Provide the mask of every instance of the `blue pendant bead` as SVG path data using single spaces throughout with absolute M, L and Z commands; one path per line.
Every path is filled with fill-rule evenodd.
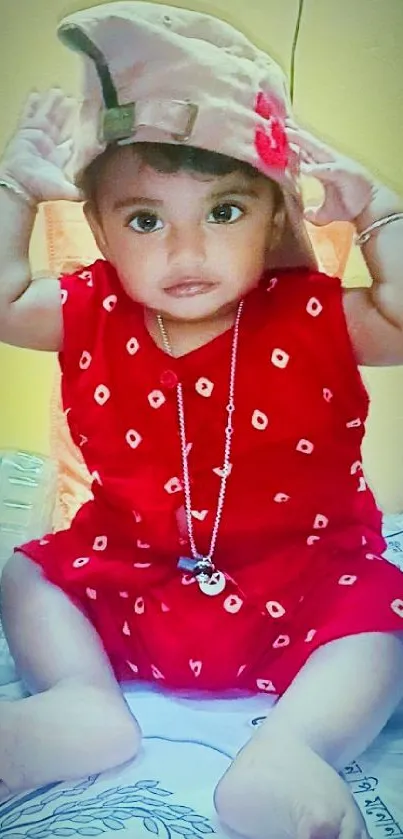
M 189 572 L 196 578 L 199 583 L 208 583 L 215 572 L 215 567 L 208 557 L 200 556 L 196 558 L 184 557 L 180 557 L 177 566 L 181 570 Z
M 177 564 L 178 569 L 182 571 L 189 572 L 193 573 L 197 564 L 198 560 L 191 557 L 180 557 Z

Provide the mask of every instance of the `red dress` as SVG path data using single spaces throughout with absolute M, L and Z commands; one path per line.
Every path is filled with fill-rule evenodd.
M 303 269 L 266 274 L 259 287 L 247 295 L 240 325 L 230 478 L 213 562 L 228 577 L 225 590 L 213 597 L 206 596 L 191 576 L 178 570 L 178 557 L 190 555 L 190 548 L 177 526 L 183 504 L 176 392 L 178 378 L 183 384 L 195 537 L 199 552 L 208 552 L 220 485 L 228 393 L 232 329 L 179 359 L 172 359 L 155 345 L 144 324 L 142 308 L 125 294 L 112 267 L 101 259 L 87 270 L 61 278 L 65 336 L 61 362 L 63 400 L 73 440 L 80 447 L 93 478 L 94 498 L 80 509 L 69 529 L 23 546 L 22 550 L 43 568 L 47 577 L 83 607 L 97 630 L 119 679 L 156 679 L 173 688 L 221 690 L 231 688 L 282 694 L 315 648 L 340 637 L 371 631 L 403 631 L 403 573 L 381 556 L 386 546 L 381 534 L 381 516 L 363 476 L 360 451 L 368 405 L 346 328 L 339 280 Z

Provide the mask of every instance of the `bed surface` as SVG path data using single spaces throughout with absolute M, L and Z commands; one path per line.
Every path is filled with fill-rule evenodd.
M 137 839 L 202 839 L 209 836 L 219 839 L 229 836 L 217 823 L 212 802 L 214 787 L 238 751 L 270 711 L 270 700 L 266 697 L 211 698 L 167 695 L 153 687 L 128 685 L 123 687 L 128 702 L 139 721 L 144 733 L 144 745 L 140 756 L 133 762 L 116 770 L 69 784 L 58 783 L 4 800 L 0 805 L 0 839 L 52 839 L 56 837 L 133 837 Z M 372 839 L 403 839 L 403 704 L 370 749 L 357 761 L 348 766 L 343 773 L 366 819 Z M 0 700 L 22 697 L 23 689 L 17 678 L 4 638 L 0 637 Z M 388 516 L 384 528 L 388 543 L 387 557 L 403 569 L 403 516 Z

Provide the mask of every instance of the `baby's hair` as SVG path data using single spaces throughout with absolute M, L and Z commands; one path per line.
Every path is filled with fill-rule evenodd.
M 196 175 L 221 177 L 237 171 L 252 179 L 264 176 L 250 164 L 219 153 L 195 147 L 169 144 L 141 142 L 132 144 L 133 153 L 140 162 L 158 172 L 166 174 L 176 173 L 180 171 L 187 171 Z M 107 147 L 105 151 L 93 160 L 79 176 L 76 180 L 76 184 L 83 194 L 84 200 L 96 204 L 96 188 L 105 165 L 120 147 L 113 145 Z M 275 181 L 271 181 L 274 190 L 275 210 L 283 204 L 281 188 Z

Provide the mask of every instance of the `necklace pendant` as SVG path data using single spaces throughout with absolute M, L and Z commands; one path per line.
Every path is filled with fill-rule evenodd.
M 206 557 L 199 556 L 195 558 L 189 557 L 180 557 L 177 564 L 178 569 L 192 574 L 199 583 L 208 583 L 215 571 L 215 567 L 210 559 Z
M 196 578 L 201 592 L 206 595 L 212 597 L 219 595 L 226 589 L 226 579 L 224 573 L 220 571 L 214 570 L 211 576 L 207 579 L 200 579 L 201 575 Z
M 180 557 L 177 564 L 177 568 L 182 571 L 189 572 L 193 574 L 195 570 L 198 560 L 191 557 Z
M 204 594 L 211 597 L 221 594 L 224 590 L 226 586 L 226 579 L 224 574 L 216 569 L 211 560 L 207 557 L 200 557 L 196 558 L 188 557 L 180 557 L 177 565 L 178 569 L 192 574 L 198 584 L 200 591 Z
M 195 567 L 193 572 L 196 578 L 199 583 L 205 583 L 209 582 L 215 571 L 215 567 L 212 562 L 208 557 L 200 557 L 196 562 Z

